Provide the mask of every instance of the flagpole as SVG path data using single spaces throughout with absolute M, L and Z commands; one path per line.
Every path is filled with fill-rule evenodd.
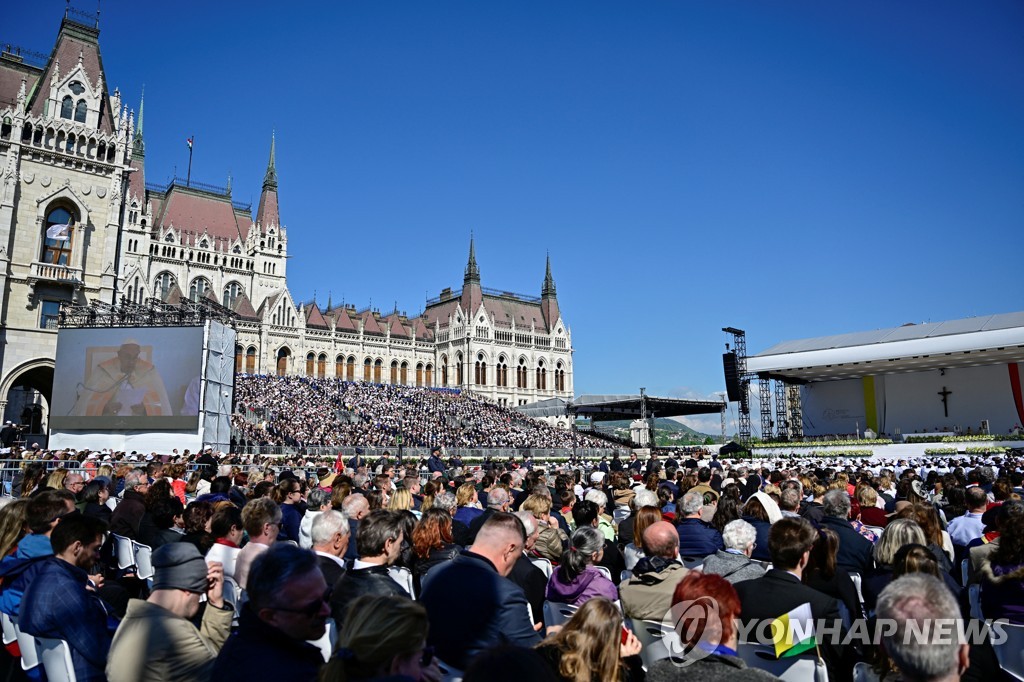
M 193 149 L 194 141 L 194 135 L 189 138 L 189 162 L 188 166 L 186 182 L 186 186 L 189 187 L 190 185 L 190 177 L 192 158 Z

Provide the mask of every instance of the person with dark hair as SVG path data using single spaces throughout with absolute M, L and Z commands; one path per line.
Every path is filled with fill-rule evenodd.
M 144 522 L 140 525 L 138 542 L 147 545 L 154 549 L 169 543 L 181 541 L 183 534 L 176 529 L 184 513 L 183 505 L 176 496 L 163 496 L 150 501 L 147 511 L 148 523 Z
M 251 565 L 260 554 L 266 551 L 275 543 L 279 534 L 281 522 L 281 512 L 277 504 L 271 499 L 262 497 L 250 501 L 243 509 L 241 513 L 245 531 L 248 535 L 249 541 L 238 554 L 235 565 L 234 578 L 242 589 L 247 589 L 246 583 Z
M 214 508 L 212 504 L 205 502 L 192 501 L 184 510 L 183 517 L 185 532 L 181 540 L 197 547 L 201 554 L 205 556 L 214 543 L 215 539 L 211 532 L 211 524 Z
M 839 544 L 839 539 L 836 533 L 827 527 L 818 530 L 818 537 L 812 548 L 807 566 L 802 574 L 802 583 L 836 599 L 846 609 L 850 622 L 862 617 L 860 602 L 855 585 L 846 570 L 837 564 L 836 558 Z
M 34 636 L 65 640 L 69 646 L 76 679 L 80 682 L 105 681 L 105 669 L 112 636 L 108 629 L 108 611 L 96 594 L 87 571 L 99 561 L 99 551 L 107 527 L 99 520 L 79 514 L 63 517 L 50 535 L 54 556 L 46 559 L 35 578 L 27 587 L 19 609 L 18 622 L 22 631 Z
M 106 503 L 109 498 L 109 492 L 105 481 L 94 479 L 87 484 L 82 492 L 82 511 L 85 515 L 97 518 L 109 526 L 110 521 L 112 514 L 112 510 L 108 507 Z
M 356 539 L 358 557 L 353 563 L 352 568 L 339 579 L 330 600 L 332 616 L 339 627 L 343 624 L 348 607 L 357 597 L 365 595 L 390 595 L 411 597 L 390 575 L 389 569 L 400 556 L 404 537 L 402 529 L 403 520 L 400 513 L 384 510 L 378 510 L 371 513 L 361 521 Z
M 289 477 L 281 480 L 274 492 L 274 499 L 280 506 L 282 517 L 280 533 L 277 541 L 291 541 L 299 544 L 301 536 L 300 530 L 303 512 L 301 509 L 302 505 L 302 493 L 301 484 L 296 479 Z
M 29 499 L 25 514 L 25 523 L 30 532 L 19 542 L 16 554 L 4 558 L 0 565 L 0 576 L 5 584 L 0 595 L 0 610 L 13 618 L 17 618 L 24 592 L 39 573 L 44 559 L 53 555 L 51 540 L 52 532 L 62 519 L 74 513 L 74 498 L 68 491 L 47 490 Z
M 230 636 L 219 653 L 209 679 L 221 682 L 252 682 L 259 679 L 310 682 L 316 679 L 323 660 L 318 648 L 308 643 L 322 637 L 326 630 L 326 621 L 330 614 L 329 599 L 330 591 L 319 568 L 316 555 L 310 550 L 301 549 L 289 543 L 280 543 L 269 548 L 254 560 L 248 578 L 247 594 L 249 599 L 242 611 L 237 632 Z
M 531 647 L 541 640 L 530 617 L 527 599 L 521 588 L 506 579 L 525 547 L 526 537 L 522 521 L 513 514 L 496 511 L 483 525 L 473 546 L 450 562 L 431 571 L 424 582 L 420 602 L 427 610 L 430 621 L 429 643 L 435 647 L 440 659 L 459 669 L 465 669 L 471 660 L 481 652 L 500 644 L 509 644 Z
M 462 678 L 463 682 L 522 682 L 526 680 L 533 682 L 558 682 L 558 678 L 552 673 L 549 665 L 536 650 L 510 645 L 500 645 L 483 652 L 473 660 Z
M 978 574 L 979 581 L 982 585 L 981 596 L 982 612 L 987 620 L 1005 618 L 1014 623 L 1024 623 L 1024 515 L 1016 514 L 1008 518 L 1000 531 L 999 546 L 992 552 L 981 559 Z
M 951 518 L 947 529 L 953 544 L 963 547 L 969 546 L 971 542 L 981 537 L 984 532 L 984 524 L 982 517 L 988 506 L 988 496 L 980 486 L 972 486 L 966 492 L 967 512 L 961 516 Z
M 739 622 L 741 614 L 741 602 L 735 587 L 720 576 L 695 570 L 689 572 L 676 586 L 672 599 L 672 605 L 692 603 L 709 597 L 717 606 L 717 619 L 699 619 L 696 615 L 697 608 L 684 610 L 676 629 L 684 639 L 683 643 L 686 648 L 701 647 L 708 653 L 683 667 L 671 659 L 663 659 L 653 664 L 647 672 L 646 681 L 651 682 L 703 682 L 707 681 L 770 682 L 779 679 L 765 671 L 751 668 L 737 655 Z
M 741 620 L 750 625 L 777 618 L 804 604 L 809 604 L 814 620 L 824 619 L 830 625 L 842 622 L 837 600 L 802 583 L 803 573 L 809 562 L 812 549 L 819 536 L 814 526 L 804 518 L 787 517 L 779 520 L 772 525 L 769 536 L 769 551 L 773 567 L 764 577 L 738 583 L 734 585 L 741 602 Z M 843 670 L 849 671 L 852 667 L 845 659 L 846 653 L 843 648 L 825 642 L 822 646 L 830 679 L 849 680 L 849 673 L 839 674 Z M 757 632 L 760 626 L 755 626 L 750 632 Z

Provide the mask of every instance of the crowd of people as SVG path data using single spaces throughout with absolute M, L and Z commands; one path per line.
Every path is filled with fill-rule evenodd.
M 254 375 L 237 375 L 235 383 L 236 414 L 232 421 L 236 442 L 241 446 L 354 446 L 397 447 L 400 438 L 408 448 L 441 445 L 451 448 L 608 448 L 608 443 L 587 435 L 547 425 L 525 416 L 513 409 L 497 405 L 458 391 L 324 379 Z
M 863 462 L 838 460 L 725 461 L 693 451 L 570 465 L 407 467 L 393 462 L 277 460 L 277 466 L 208 451 L 164 456 L 62 451 L 59 462 L 26 461 L 0 511 L 0 610 L 30 636 L 67 641 L 77 680 L 383 680 L 436 682 L 455 669 L 467 680 L 771 680 L 771 673 L 748 667 L 739 653 L 760 624 L 807 609 L 808 615 L 846 635 L 862 623 L 897 623 L 878 638 L 821 637 L 809 655 L 820 654 L 831 680 L 851 680 L 855 664 L 866 664 L 877 679 L 930 680 L 1000 678 L 995 651 L 990 642 L 913 643 L 900 636 L 912 621 L 974 618 L 968 585 L 980 584 L 980 615 L 1024 625 L 1024 460 L 1017 456 Z M 651 658 L 634 628 L 642 621 L 661 621 L 700 598 L 716 603 L 717 626 L 684 611 L 677 625 L 684 656 Z M 113 552 L 118 536 L 151 550 L 152 575 L 139 577 L 144 564 Z M 6 657 L 11 674 L 20 675 L 15 644 Z

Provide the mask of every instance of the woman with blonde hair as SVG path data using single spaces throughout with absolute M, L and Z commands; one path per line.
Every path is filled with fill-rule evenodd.
M 557 520 L 550 515 L 552 503 L 550 498 L 544 495 L 531 494 L 521 505 L 521 510 L 529 512 L 537 519 L 539 532 L 534 548 L 535 552 L 540 556 L 554 563 L 558 563 L 561 559 L 564 545 L 568 540 L 568 536 L 559 527 Z
M 13 500 L 0 509 L 0 558 L 6 557 L 14 552 L 18 544 L 26 532 L 26 509 L 30 500 L 23 498 Z
M 456 493 L 457 510 L 454 516 L 455 520 L 468 526 L 475 518 L 484 512 L 479 506 L 478 495 L 475 485 L 471 482 L 467 482 L 457 488 Z
M 536 649 L 548 663 L 558 679 L 567 682 L 590 682 L 597 679 L 606 682 L 644 679 L 642 664 L 638 655 L 642 649 L 640 643 L 631 631 L 627 631 L 623 643 L 623 620 L 621 612 L 612 602 L 605 598 L 598 597 L 585 602 L 559 632 L 541 642 Z
M 69 472 L 66 468 L 61 467 L 51 471 L 45 482 L 46 487 L 53 489 L 60 490 L 64 488 L 64 482 Z
M 350 682 L 386 679 L 410 679 L 423 682 L 436 682 L 442 679 L 438 664 L 426 642 L 429 626 L 426 610 L 417 602 L 402 597 L 365 595 L 354 600 L 349 607 L 331 660 L 322 668 L 320 682 Z
M 412 510 L 413 504 L 413 500 L 410 491 L 404 488 L 397 488 L 392 494 L 387 505 L 387 509 L 393 511 L 401 511 Z

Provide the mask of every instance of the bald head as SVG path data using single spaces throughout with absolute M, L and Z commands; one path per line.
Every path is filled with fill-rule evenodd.
M 680 542 L 678 532 L 672 524 L 665 521 L 658 521 L 647 528 L 644 532 L 642 538 L 642 543 L 645 555 L 649 557 L 657 556 L 667 559 L 673 559 L 677 557 Z

